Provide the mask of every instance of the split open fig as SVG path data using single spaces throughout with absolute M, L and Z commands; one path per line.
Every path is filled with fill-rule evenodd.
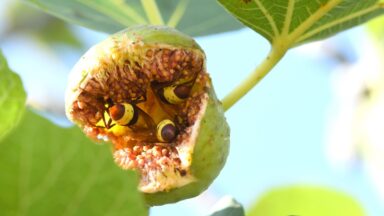
M 69 119 L 79 126 L 91 138 L 111 142 L 115 163 L 123 169 L 138 170 L 140 177 L 139 190 L 143 192 L 148 205 L 162 205 L 198 195 L 207 188 L 220 172 L 227 158 L 229 147 L 229 130 L 221 104 L 216 97 L 210 78 L 206 70 L 205 54 L 198 44 L 190 37 L 168 27 L 154 26 L 136 26 L 117 33 L 91 48 L 79 61 L 71 72 L 66 97 L 66 113 Z

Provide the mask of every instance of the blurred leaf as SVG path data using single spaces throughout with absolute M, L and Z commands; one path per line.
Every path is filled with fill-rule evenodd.
M 6 29 L 5 35 L 8 36 L 15 33 L 31 34 L 43 42 L 50 44 L 63 44 L 71 46 L 76 48 L 80 48 L 82 44 L 79 39 L 71 30 L 68 24 L 67 24 L 61 20 L 49 15 L 43 13 L 33 8 L 19 2 L 13 2 L 13 4 L 8 11 L 7 14 L 9 20 L 8 29 Z
M 80 48 L 82 47 L 82 43 L 78 37 L 74 34 L 66 23 L 60 20 L 54 18 L 43 27 L 42 32 L 35 34 L 45 42 L 47 42 L 51 44 L 60 44 L 69 45 L 75 48 Z
M 221 4 L 239 20 L 243 23 L 263 36 L 272 44 L 278 40 L 290 47 L 316 40 L 324 39 L 339 32 L 358 25 L 384 13 L 384 4 L 376 0 L 366 0 L 362 1 L 352 0 L 321 0 L 315 1 L 293 0 L 277 0 L 273 1 L 267 0 L 218 0 Z
M 187 7 L 185 13 L 177 27 L 181 31 L 189 35 L 196 36 L 205 35 L 234 30 L 245 27 L 235 19 L 229 14 L 215 1 L 209 0 L 185 0 L 187 3 Z M 166 19 L 164 20 L 168 20 L 169 16 L 171 15 L 179 3 L 183 1 L 183 0 L 157 0 L 161 11 Z
M 233 198 L 229 196 L 226 196 L 222 198 L 212 207 L 211 214 L 210 212 L 209 216 L 243 216 L 245 215 L 244 210 L 241 204 L 239 203 Z
M 25 108 L 26 94 L 23 87 L 20 77 L 12 71 L 10 69 L 4 56 L 0 50 L 0 117 L 1 121 L 0 126 L 0 140 L 12 129 L 17 125 L 23 113 Z
M 262 196 L 262 197 L 250 210 L 248 216 L 323 216 L 365 216 L 364 212 L 358 203 L 353 198 L 346 194 L 326 188 L 309 186 L 292 186 L 288 187 L 278 188 L 271 191 Z
M 368 28 L 371 33 L 373 33 L 373 36 L 382 43 L 384 43 L 384 27 L 383 29 L 384 23 L 384 17 L 379 17 L 381 18 L 376 19 L 368 24 Z
M 121 170 L 113 163 L 110 145 L 97 145 L 88 140 L 77 128 L 64 129 L 33 113 L 28 111 L 17 128 L 0 143 L 0 169 L 2 173 L 0 177 L 0 215 L 27 215 L 31 216 L 54 215 L 147 215 L 147 210 L 140 195 L 137 190 L 137 177 L 134 172 Z
M 25 0 L 32 3 L 47 12 L 69 22 L 77 24 L 96 30 L 110 33 L 114 33 L 129 26 L 140 24 L 147 24 L 148 20 L 141 5 L 140 0 L 109 0 L 107 1 L 101 0 Z M 181 18 L 177 28 L 185 33 L 195 36 L 204 35 L 226 31 L 237 29 L 243 26 L 239 23 L 223 10 L 215 1 L 197 0 L 157 0 L 161 12 L 165 21 L 178 17 L 174 12 L 177 11 L 182 14 L 185 14 Z

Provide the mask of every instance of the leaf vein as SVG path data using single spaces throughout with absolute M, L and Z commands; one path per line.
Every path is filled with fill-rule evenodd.
M 289 35 L 291 44 L 292 43 L 293 45 L 299 37 L 306 31 L 316 22 L 320 19 L 327 13 L 332 9 L 342 2 L 342 0 L 331 0 L 321 7 L 304 21 Z
M 167 23 L 167 27 L 168 26 L 175 28 L 179 23 L 182 18 L 189 3 L 189 0 L 180 0 L 173 12 L 169 19 Z
M 307 39 L 314 35 L 318 34 L 320 32 L 338 25 L 341 25 L 342 23 L 355 18 L 359 19 L 359 23 L 361 20 L 361 16 L 363 16 L 377 9 L 379 9 L 378 5 L 374 5 L 364 10 L 361 10 L 357 12 L 349 14 L 349 15 L 344 17 L 325 24 L 311 31 L 310 31 L 303 35 L 298 39 L 298 43 Z
M 289 32 L 290 27 L 292 20 L 293 12 L 294 10 L 295 0 L 289 0 L 288 2 L 288 6 L 286 10 L 287 10 L 285 17 L 283 31 L 281 32 L 285 35 L 287 35 Z
M 254 28 L 255 29 L 257 29 L 260 33 L 265 35 L 270 38 L 273 38 L 273 35 L 269 34 L 271 33 L 262 28 L 256 25 L 255 25 L 247 20 L 242 18 L 243 17 L 238 17 L 238 19 L 250 26 Z
M 264 6 L 261 2 L 260 0 L 254 0 L 254 1 L 258 7 L 259 7 L 261 11 L 265 16 L 268 21 L 268 22 L 272 29 L 274 36 L 280 35 L 279 34 L 279 30 L 278 32 L 277 26 L 272 16 Z

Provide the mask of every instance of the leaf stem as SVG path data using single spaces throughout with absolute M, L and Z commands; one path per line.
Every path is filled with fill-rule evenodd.
M 287 51 L 287 46 L 279 46 L 280 43 L 274 43 L 269 54 L 260 65 L 256 68 L 254 70 L 249 76 L 226 96 L 222 101 L 223 106 L 225 111 L 229 110 L 230 108 L 244 96 L 261 80 L 271 71 L 276 64 L 280 61 Z
M 164 25 L 164 21 L 163 20 L 159 9 L 156 3 L 156 0 L 141 0 L 141 3 L 149 20 L 150 23 L 156 25 Z

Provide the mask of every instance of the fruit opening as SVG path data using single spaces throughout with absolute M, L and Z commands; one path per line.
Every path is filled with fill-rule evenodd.
M 100 140 L 111 141 L 113 145 L 115 162 L 124 169 L 131 169 L 138 170 L 141 175 L 141 181 L 139 187 L 143 192 L 150 193 L 165 191 L 185 185 L 195 180 L 189 169 L 192 161 L 191 157 L 199 125 L 199 118 L 203 115 L 208 99 L 208 91 L 210 87 L 209 77 L 205 70 L 205 56 L 199 49 L 174 47 L 164 44 L 143 44 L 139 37 L 135 40 L 120 38 L 116 36 L 89 51 L 76 66 L 74 70 L 80 70 L 83 74 L 76 88 L 72 90 L 69 117 L 81 125 L 88 136 Z M 84 71 L 84 64 L 89 64 L 88 69 Z M 95 58 L 98 63 L 90 64 Z

